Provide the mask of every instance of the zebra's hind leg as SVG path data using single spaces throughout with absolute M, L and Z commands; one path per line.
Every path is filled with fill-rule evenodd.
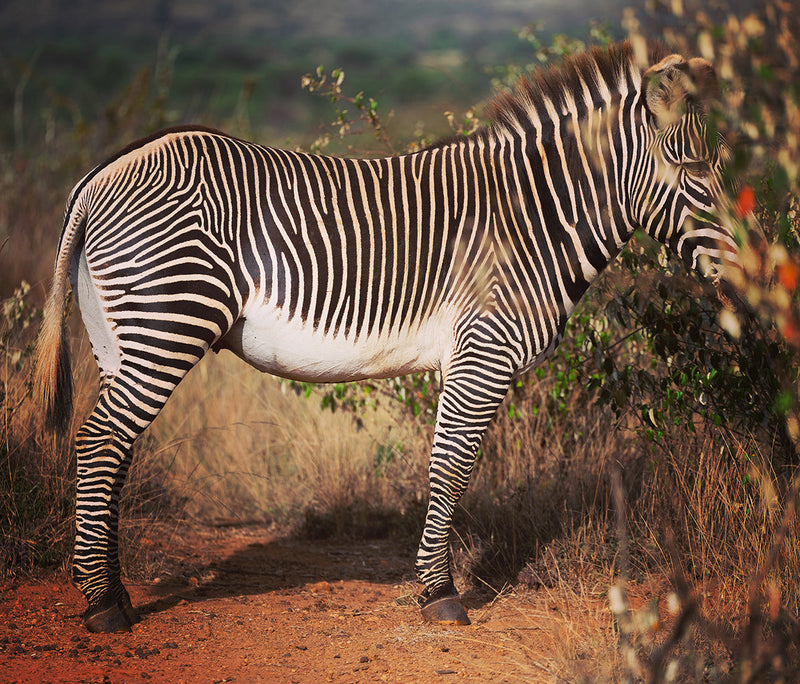
M 478 354 L 473 352 L 454 361 L 447 373 L 440 399 L 429 470 L 431 495 L 416 562 L 417 575 L 426 587 L 421 598 L 421 613 L 426 620 L 443 624 L 466 625 L 470 623 L 454 584 L 450 568 L 449 539 L 455 506 L 467 487 L 483 435 L 508 390 L 512 375 L 510 363 L 505 359 L 487 354 Z
M 72 573 L 74 582 L 87 599 L 88 607 L 83 617 L 84 626 L 91 632 L 113 632 L 126 631 L 139 619 L 121 579 L 118 544 L 119 499 L 131 462 L 131 448 L 135 439 L 147 427 L 163 405 L 177 382 L 170 383 L 157 394 L 151 391 L 145 392 L 133 376 L 123 370 L 103 387 L 92 412 L 76 435 L 77 469 L 76 533 Z

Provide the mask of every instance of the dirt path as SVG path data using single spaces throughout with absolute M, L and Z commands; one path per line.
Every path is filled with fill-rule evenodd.
M 411 581 L 412 555 L 389 542 L 344 545 L 270 538 L 265 530 L 244 531 L 213 533 L 173 542 L 165 552 L 184 558 L 183 569 L 168 573 L 171 579 L 146 585 L 128 584 L 133 602 L 144 618 L 129 634 L 89 635 L 80 623 L 84 599 L 63 577 L 0 587 L 0 680 L 7 682 L 364 682 L 486 682 L 559 681 L 564 667 L 566 629 L 602 630 L 603 607 L 576 621 L 557 596 L 532 592 L 489 601 L 466 600 L 473 625 L 459 629 L 425 624 L 411 598 L 418 586 Z

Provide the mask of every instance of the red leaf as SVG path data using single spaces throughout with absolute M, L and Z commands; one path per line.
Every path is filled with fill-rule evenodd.
M 783 324 L 780 331 L 784 339 L 790 344 L 797 346 L 800 344 L 800 330 L 796 322 L 793 317 L 789 317 Z
M 755 207 L 755 197 L 753 189 L 749 186 L 745 185 L 741 190 L 737 198 L 735 208 L 736 213 L 739 218 L 743 218 L 752 212 Z
M 794 293 L 800 278 L 800 268 L 792 261 L 786 261 L 778 266 L 777 273 L 779 281 L 784 288 L 790 293 Z

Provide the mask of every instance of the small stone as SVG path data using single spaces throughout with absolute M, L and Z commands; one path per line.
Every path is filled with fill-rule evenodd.
M 367 663 L 371 660 L 370 659 L 368 656 L 364 655 L 365 656 L 361 656 L 359 660 L 360 663 Z

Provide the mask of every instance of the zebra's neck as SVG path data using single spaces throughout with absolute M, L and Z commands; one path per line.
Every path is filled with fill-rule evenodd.
M 552 178 L 548 184 L 551 194 L 559 200 L 558 217 L 562 224 L 574 223 L 577 215 L 583 212 L 594 233 L 590 246 L 599 242 L 607 263 L 629 239 L 636 225 L 630 202 L 642 153 L 649 143 L 641 98 L 642 78 L 630 46 L 627 42 L 604 49 L 597 48 L 566 61 L 559 67 L 537 72 L 534 76 L 520 79 L 514 90 L 496 96 L 487 110 L 492 125 L 483 134 L 498 139 L 519 140 L 518 145 L 531 166 L 541 165 L 543 176 Z M 599 271 L 605 263 L 596 255 L 587 256 Z
M 499 245 L 510 245 L 516 263 L 499 267 L 514 271 L 518 290 L 535 294 L 538 282 L 548 282 L 562 325 L 593 280 L 619 252 L 631 236 L 635 226 L 630 199 L 640 154 L 647 144 L 640 99 L 638 70 L 618 68 L 618 78 L 609 84 L 599 66 L 586 63 L 575 75 L 574 82 L 535 100 L 530 96 L 526 98 L 527 116 L 508 119 L 463 141 L 470 154 L 481 159 L 492 195 L 494 242 Z M 582 85 L 575 94 L 576 82 Z

